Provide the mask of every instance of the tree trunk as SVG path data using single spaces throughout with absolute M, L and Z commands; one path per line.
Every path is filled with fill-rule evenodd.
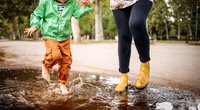
M 21 37 L 20 28 L 17 28 L 16 39 L 17 40 L 21 40 Z
M 177 38 L 179 41 L 180 37 L 180 25 L 179 20 L 177 26 L 178 24 L 177 34 L 178 32 Z
M 165 25 L 166 37 L 167 41 L 169 38 L 168 25 L 166 19 L 164 23 L 165 23 Z
M 189 25 L 188 29 L 189 27 L 189 34 L 191 40 L 192 38 L 192 32 L 191 25 Z
M 21 26 L 20 22 L 18 23 L 17 34 L 16 39 L 19 40 L 21 40 L 22 31 L 21 30 Z
M 189 33 L 187 35 L 185 41 L 186 39 L 186 43 L 188 43 L 192 38 L 192 34 L 191 25 L 188 25 L 188 27 Z
M 22 21 L 22 17 L 19 16 L 18 19 L 18 30 L 17 28 L 18 32 L 17 30 L 18 34 L 17 32 L 17 38 L 15 39 L 21 40 L 22 38 L 23 31 L 21 25 Z M 22 23 L 22 25 L 23 25 L 23 24 Z
M 180 30 L 181 32 L 180 28 L 180 24 L 179 11 L 177 15 L 178 16 L 177 19 L 177 27 L 178 25 L 177 29 L 178 27 L 177 31 L 178 35 L 177 38 L 179 41 L 180 37 Z
M 96 0 L 95 13 L 95 39 L 98 43 L 99 42 L 104 40 L 103 30 L 101 16 L 100 4 L 100 0 Z
M 81 43 L 81 37 L 80 33 L 79 20 L 76 19 L 72 17 L 71 22 L 73 35 L 74 41 L 74 43 Z
M 17 35 L 16 28 L 16 22 L 15 18 L 16 17 L 12 18 L 12 27 L 11 25 L 12 35 L 11 40 L 16 40 L 16 33 Z

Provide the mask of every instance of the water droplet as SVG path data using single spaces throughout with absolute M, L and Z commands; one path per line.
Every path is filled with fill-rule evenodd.
M 161 110 L 172 110 L 173 109 L 173 105 L 169 102 L 164 102 L 160 103 L 156 103 L 156 109 Z

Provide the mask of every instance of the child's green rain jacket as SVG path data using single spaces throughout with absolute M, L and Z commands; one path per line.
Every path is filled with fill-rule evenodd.
M 40 0 L 38 7 L 37 7 L 31 15 L 31 19 L 30 23 L 31 27 L 41 28 L 42 37 L 45 38 L 52 39 L 58 41 L 63 41 L 69 39 L 71 34 L 72 34 L 71 24 L 71 20 L 72 16 L 78 19 L 83 15 L 84 15 L 93 9 L 93 7 L 92 5 L 86 6 L 78 6 L 77 4 L 77 0 L 67 0 L 66 5 L 65 3 L 64 9 L 61 16 L 59 14 L 57 8 L 57 4 L 55 0 Z

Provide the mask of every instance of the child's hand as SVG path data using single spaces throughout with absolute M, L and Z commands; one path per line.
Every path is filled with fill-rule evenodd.
M 38 29 L 34 27 L 30 28 L 26 28 L 24 32 L 25 34 L 26 32 L 28 36 L 31 36 L 34 31 L 35 33 Z
M 90 4 L 90 1 L 88 0 L 81 0 L 82 3 L 84 3 L 82 4 L 86 6 Z
M 92 4 L 94 0 L 78 0 L 80 1 L 82 5 L 86 6 Z

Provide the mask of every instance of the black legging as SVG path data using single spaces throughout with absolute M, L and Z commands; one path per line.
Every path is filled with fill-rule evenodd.
M 139 58 L 141 62 L 145 62 L 150 61 L 150 57 L 149 52 L 150 49 L 149 36 L 147 32 L 146 25 L 146 19 L 149 12 L 152 6 L 152 2 L 148 0 L 141 0 L 139 1 L 133 5 L 123 9 L 113 10 L 113 15 L 114 13 L 115 20 L 117 27 L 119 39 L 118 40 L 118 46 L 119 66 L 119 70 L 121 73 L 125 73 L 129 72 L 129 67 L 131 48 L 132 36 L 133 36 L 136 47 L 139 54 Z

